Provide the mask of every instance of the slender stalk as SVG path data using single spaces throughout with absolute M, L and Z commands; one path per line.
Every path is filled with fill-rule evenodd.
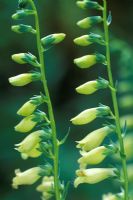
M 124 178 L 124 190 L 125 194 L 124 195 L 124 199 L 127 200 L 129 199 L 128 194 L 128 177 L 127 173 L 126 156 L 125 151 L 123 138 L 122 135 L 121 127 L 120 122 L 120 118 L 118 104 L 117 96 L 116 92 L 118 92 L 115 90 L 111 90 L 111 92 L 113 104 L 115 116 L 116 129 L 120 145 L 120 154 L 122 163 L 122 167 Z M 106 49 L 107 66 L 108 76 L 110 84 L 111 87 L 114 88 L 114 83 L 112 74 L 111 65 L 110 47 L 109 42 L 109 27 L 107 23 L 107 4 L 106 0 L 103 0 L 104 4 L 103 16 L 104 28 L 105 35 Z
M 59 184 L 58 169 L 59 151 L 57 136 L 56 131 L 56 126 L 54 116 L 53 109 L 49 92 L 46 78 L 45 67 L 44 57 L 42 49 L 40 33 L 39 19 L 36 7 L 33 1 L 31 0 L 30 0 L 31 4 L 32 7 L 35 12 L 35 20 L 36 32 L 37 46 L 39 57 L 40 62 L 41 66 L 41 71 L 42 81 L 44 89 L 45 94 L 48 100 L 48 110 L 49 116 L 52 132 L 53 141 L 54 157 L 54 180 L 55 192 L 56 200 L 60 200 Z

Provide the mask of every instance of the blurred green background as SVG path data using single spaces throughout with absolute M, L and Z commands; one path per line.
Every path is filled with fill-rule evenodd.
M 108 180 L 96 185 L 81 185 L 76 191 L 73 186 L 75 176 L 75 170 L 78 168 L 77 161 L 79 154 L 75 146 L 75 141 L 83 138 L 86 134 L 102 125 L 103 120 L 97 120 L 91 124 L 83 127 L 74 127 L 69 123 L 70 118 L 86 108 L 97 106 L 100 103 L 111 105 L 110 94 L 107 90 L 98 92 L 91 96 L 86 97 L 81 95 L 76 94 L 74 88 L 84 82 L 97 78 L 98 76 L 107 77 L 105 68 L 101 65 L 97 65 L 89 70 L 82 70 L 77 68 L 73 63 L 74 58 L 88 53 L 92 53 L 97 51 L 104 52 L 98 45 L 93 45 L 89 47 L 85 48 L 75 46 L 72 41 L 74 38 L 90 31 L 91 30 L 80 30 L 76 25 L 77 21 L 93 13 L 81 10 L 76 7 L 75 0 L 36 0 L 37 5 L 40 18 L 42 36 L 47 35 L 52 33 L 63 32 L 67 34 L 66 40 L 64 42 L 45 53 L 45 57 L 47 69 L 47 77 L 55 114 L 59 138 L 63 137 L 70 126 L 71 128 L 70 136 L 60 152 L 60 167 L 61 179 L 66 181 L 70 180 L 70 186 L 67 199 L 72 200 L 100 200 L 102 194 L 108 192 L 117 192 L 119 188 Z M 32 189 L 36 186 L 22 187 L 18 190 L 11 189 L 11 181 L 14 174 L 14 169 L 19 168 L 25 170 L 38 164 L 44 162 L 44 158 L 23 160 L 20 157 L 19 153 L 14 150 L 14 144 L 18 143 L 26 136 L 23 134 L 15 133 L 13 127 L 18 123 L 20 119 L 16 114 L 17 109 L 28 99 L 35 94 L 38 94 L 41 90 L 41 84 L 34 84 L 21 88 L 16 88 L 9 85 L 8 80 L 9 77 L 31 70 L 30 66 L 17 65 L 10 58 L 13 53 L 25 52 L 29 51 L 36 55 L 35 37 L 27 34 L 21 35 L 11 32 L 10 26 L 16 23 L 11 20 L 11 16 L 17 8 L 17 0 L 0 0 L 0 53 L 0 127 L 0 200 L 18 200 L 39 199 L 39 194 Z M 126 71 L 133 75 L 133 2 L 132 0 L 108 0 L 109 11 L 112 10 L 113 20 L 111 25 L 112 55 L 112 59 L 114 79 L 120 79 L 121 74 Z M 33 23 L 32 20 L 25 19 L 26 24 Z M 107 159 L 103 166 L 107 166 L 107 161 Z M 96 32 L 100 30 L 93 29 Z M 131 75 L 130 80 L 133 78 Z M 100 24 L 98 27 L 102 27 Z

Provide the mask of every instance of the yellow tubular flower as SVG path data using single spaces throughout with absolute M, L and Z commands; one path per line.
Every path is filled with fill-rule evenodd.
M 102 128 L 96 130 L 90 133 L 84 138 L 81 140 L 76 142 L 78 143 L 77 148 L 81 148 L 84 151 L 89 151 L 101 145 L 101 144 L 105 138 L 105 137 L 109 135 L 110 133 L 115 132 L 115 127 L 111 125 L 110 126 L 106 126 Z
M 78 115 L 70 120 L 72 123 L 72 124 L 77 125 L 83 125 L 91 122 L 97 118 L 98 117 L 104 116 L 109 114 L 110 112 L 110 108 L 107 106 L 102 106 L 104 107 L 100 107 L 92 108 L 88 109 L 82 112 Z
M 75 39 L 74 38 L 74 43 L 81 46 L 87 46 L 93 43 L 94 42 L 89 41 L 89 35 L 84 35 L 80 37 L 79 37 Z
M 15 131 L 21 132 L 24 133 L 31 131 L 37 124 L 38 123 L 43 121 L 44 119 L 45 121 L 46 114 L 42 112 L 41 113 L 37 112 L 33 114 L 28 116 L 21 120 L 19 124 L 16 126 L 15 127 Z
M 37 187 L 37 191 L 42 192 L 49 192 L 53 191 L 54 187 L 54 177 L 53 176 L 47 177 L 49 176 L 45 176 L 43 179 L 41 184 Z
M 31 185 L 33 184 L 41 177 L 40 174 L 42 171 L 43 170 L 39 167 L 36 167 L 29 169 L 23 172 L 22 173 L 19 169 L 15 171 L 16 177 L 13 178 L 13 182 L 12 184 L 13 188 L 17 189 L 19 185 Z
M 24 86 L 32 82 L 32 74 L 30 73 L 24 73 L 26 74 L 22 74 L 9 78 L 9 80 L 10 84 L 14 86 Z
M 25 103 L 17 112 L 17 114 L 23 116 L 27 116 L 33 113 L 37 107 L 37 105 L 31 103 L 31 101 L 29 101 Z
M 29 157 L 37 157 L 41 155 L 42 153 L 36 149 L 40 148 L 39 147 L 39 143 L 41 142 L 41 135 L 42 137 L 44 132 L 43 130 L 40 130 L 36 131 L 30 134 L 20 143 L 15 145 L 17 148 L 14 148 L 21 153 L 23 159 L 27 159 Z
M 74 63 L 79 67 L 85 69 L 83 68 L 88 68 L 96 64 L 97 63 L 96 58 L 96 56 L 94 55 L 85 55 L 87 56 L 83 56 L 79 58 L 74 59 Z
M 91 169 L 88 169 L 84 170 L 86 169 L 77 170 L 76 173 L 78 177 L 75 179 L 74 186 L 77 187 L 78 187 L 79 184 L 86 183 L 91 184 L 95 184 L 104 180 L 110 177 L 115 177 L 116 175 L 115 173 L 116 169 L 114 168 L 95 168 Z
M 32 98 L 24 104 L 17 112 L 18 115 L 24 116 L 28 116 L 32 114 L 36 109 L 39 105 L 43 103 L 43 99 L 41 96 L 37 96 Z
M 79 165 L 80 163 L 80 168 L 86 168 L 87 165 L 95 165 L 101 163 L 106 157 L 107 156 L 106 153 L 108 149 L 106 147 L 102 146 L 98 147 L 94 149 L 89 152 L 81 152 L 82 157 L 78 160 Z
M 34 81 L 40 80 L 41 78 L 41 77 L 40 73 L 36 72 L 34 73 L 26 73 L 22 74 L 9 78 L 9 83 L 14 86 L 24 86 Z
M 36 158 L 40 156 L 40 155 L 43 153 L 38 150 L 40 146 L 38 143 L 30 152 L 25 153 L 21 153 L 21 155 L 22 159 L 26 160 L 27 159 L 30 157 L 32 158 Z
M 109 86 L 109 82 L 107 80 L 100 78 L 99 79 L 92 81 L 86 82 L 88 83 L 83 84 L 80 86 L 76 88 L 76 91 L 80 94 L 88 95 L 93 93 L 100 89 L 103 89 L 108 87 Z
M 106 65 L 106 59 L 104 55 L 100 54 L 93 54 L 91 55 L 87 55 L 74 59 L 74 63 L 80 68 L 84 68 L 82 69 L 86 68 L 89 68 L 97 63 L 101 63 Z

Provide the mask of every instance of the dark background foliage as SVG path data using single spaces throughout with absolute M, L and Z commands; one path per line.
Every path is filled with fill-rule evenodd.
M 71 127 L 70 135 L 66 143 L 61 149 L 60 154 L 61 178 L 66 181 L 70 180 L 70 187 L 67 199 L 84 200 L 93 200 L 100 199 L 102 194 L 109 191 L 112 192 L 118 191 L 116 187 L 108 181 L 95 185 L 82 185 L 76 191 L 73 187 L 73 183 L 75 175 L 75 171 L 78 167 L 77 162 L 79 155 L 75 147 L 75 141 L 80 139 L 88 133 L 101 125 L 102 123 L 101 119 L 94 122 L 88 126 L 82 127 L 75 127 L 71 126 L 69 119 L 81 111 L 86 108 L 97 106 L 99 102 L 106 104 L 111 105 L 110 94 L 106 91 L 101 91 L 91 96 L 86 97 L 76 94 L 74 88 L 88 80 L 96 79 L 99 76 L 106 77 L 106 71 L 104 67 L 100 65 L 88 70 L 82 70 L 77 68 L 73 63 L 73 58 L 97 51 L 100 48 L 92 45 L 91 47 L 85 48 L 75 46 L 72 41 L 76 37 L 88 31 L 81 30 L 76 26 L 76 22 L 86 16 L 91 15 L 90 10 L 89 12 L 78 9 L 75 4 L 75 0 L 36 0 L 41 24 L 41 30 L 42 36 L 45 35 L 58 32 L 63 32 L 67 34 L 66 40 L 64 42 L 45 53 L 45 59 L 47 71 L 47 77 L 55 114 L 57 124 L 58 134 L 61 139 L 64 136 L 68 129 L 68 127 Z M 8 78 L 31 69 L 31 66 L 22 66 L 13 62 L 10 58 L 13 53 L 25 52 L 29 51 L 36 55 L 36 46 L 34 36 L 26 34 L 24 35 L 18 35 L 12 32 L 11 31 L 10 26 L 16 22 L 11 21 L 11 16 L 15 11 L 17 7 L 17 0 L 0 0 L 0 85 L 0 199 L 5 200 L 26 199 L 24 200 L 32 199 L 34 200 L 39 199 L 39 194 L 32 189 L 36 186 L 26 187 L 22 187 L 16 191 L 11 188 L 11 181 L 14 174 L 14 169 L 19 168 L 25 170 L 38 164 L 44 162 L 44 158 L 34 159 L 23 161 L 20 156 L 14 149 L 14 144 L 19 143 L 25 134 L 15 133 L 13 127 L 18 123 L 20 119 L 16 114 L 17 109 L 29 98 L 34 94 L 38 94 L 41 90 L 40 84 L 31 84 L 28 86 L 21 88 L 16 88 L 9 85 Z M 132 58 L 126 51 L 132 54 L 133 38 L 132 40 L 133 30 L 133 19 L 132 15 L 133 7 L 133 0 L 108 0 L 108 4 L 109 8 L 112 12 L 113 17 L 113 21 L 111 25 L 111 37 L 116 40 L 112 49 L 112 56 L 114 77 L 116 80 L 122 67 L 119 62 L 123 57 L 124 64 L 130 68 L 133 63 Z M 125 41 L 126 48 L 121 48 L 120 44 L 121 40 Z M 26 19 L 26 23 L 34 23 L 31 21 Z M 107 167 L 107 160 L 103 165 Z

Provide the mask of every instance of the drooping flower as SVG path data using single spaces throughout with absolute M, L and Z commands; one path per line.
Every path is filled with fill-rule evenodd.
M 33 97 L 22 106 L 17 112 L 18 115 L 24 116 L 28 116 L 32 114 L 37 108 L 37 107 L 43 103 L 44 101 L 43 97 L 41 96 L 37 96 Z
M 82 153 L 82 151 L 80 152 L 82 156 L 78 161 L 79 165 L 80 163 L 80 168 L 86 168 L 87 165 L 95 165 L 101 163 L 107 156 L 112 154 L 115 153 L 115 149 L 112 148 L 111 150 L 109 147 L 101 146 L 96 148 L 88 152 L 83 151 Z
M 104 180 L 111 177 L 115 177 L 116 175 L 116 169 L 114 168 L 94 168 L 92 169 L 81 169 L 76 171 L 76 175 L 79 176 L 75 179 L 74 184 L 75 187 L 78 187 L 79 184 L 86 183 L 91 184 L 95 184 Z
M 28 116 L 21 120 L 19 124 L 15 126 L 15 130 L 19 132 L 22 132 L 23 133 L 31 131 L 36 125 L 44 120 L 45 122 L 46 118 L 46 114 L 42 112 L 37 112 L 33 113 L 34 114 Z
M 26 16 L 33 15 L 36 13 L 34 12 L 36 11 L 27 9 L 23 9 L 21 10 L 17 10 L 17 12 L 16 13 L 12 15 L 12 19 L 17 20 L 17 19 L 21 19 Z
M 17 25 L 15 25 L 11 27 L 12 31 L 13 31 L 20 34 L 25 33 L 29 33 L 36 34 L 36 30 L 35 29 L 34 30 L 32 26 L 21 24 Z
M 45 131 L 41 130 L 37 130 L 39 131 L 36 131 L 30 134 L 20 143 L 15 145 L 16 147 L 15 149 L 21 153 L 22 157 L 23 158 L 25 159 L 29 157 L 37 157 L 41 155 L 43 153 L 38 150 L 39 146 L 40 141 L 41 142 L 43 134 L 45 134 Z
M 16 86 L 24 86 L 34 81 L 40 80 L 41 78 L 41 77 L 40 73 L 36 72 L 37 73 L 26 73 L 22 74 L 9 78 L 9 81 L 11 85 Z
M 70 120 L 74 125 L 83 125 L 89 123 L 94 120 L 98 117 L 100 117 L 104 116 L 109 115 L 110 111 L 110 108 L 107 106 L 100 106 L 102 107 L 91 108 L 81 112 L 80 114 Z
M 29 169 L 23 172 L 22 173 L 19 169 L 15 170 L 16 177 L 13 178 L 13 182 L 12 184 L 13 188 L 17 189 L 19 185 L 31 185 L 35 183 L 41 176 L 42 175 L 40 175 L 43 170 L 41 167 L 36 167 Z
M 103 7 L 98 4 L 98 2 L 89 0 L 84 0 L 82 1 L 77 1 L 76 3 L 78 7 L 82 9 L 86 9 L 89 8 L 90 9 L 103 10 Z
M 99 79 L 92 81 L 90 81 L 76 88 L 76 91 L 80 94 L 84 94 L 86 95 L 91 94 L 100 89 L 104 89 L 108 87 L 109 86 L 109 82 L 107 80 L 99 78 Z
M 97 34 L 91 33 L 90 34 L 81 36 L 77 38 L 74 39 L 74 43 L 80 46 L 87 46 L 93 43 L 97 43 L 103 45 L 105 45 L 105 41 L 103 40 L 102 36 Z
M 62 33 L 58 33 L 56 34 L 52 34 L 45 37 L 41 39 L 41 40 L 44 50 L 47 50 L 57 44 L 63 41 L 66 36 L 66 34 Z
M 84 151 L 89 151 L 101 145 L 101 144 L 105 138 L 105 137 L 109 135 L 110 133 L 115 132 L 115 127 L 111 125 L 107 126 L 106 126 L 102 128 L 96 130 L 90 133 L 84 138 L 81 140 L 76 142 L 78 143 L 77 148 L 81 148 Z
M 74 59 L 74 63 L 80 68 L 84 69 L 85 68 L 89 68 L 98 63 L 102 63 L 102 64 L 106 65 L 106 59 L 104 55 L 100 54 L 95 54 L 91 55 L 86 55 L 79 58 Z
M 17 54 L 13 54 L 12 56 L 12 60 L 16 62 L 17 63 L 22 64 L 26 64 L 27 63 L 32 65 L 36 67 L 40 67 L 40 65 L 37 60 L 37 57 L 30 53 L 21 53 Z
M 83 19 L 83 20 L 78 21 L 77 24 L 80 28 L 87 29 L 98 23 L 101 23 L 103 20 L 101 16 L 91 16 L 93 17 L 88 17 Z

